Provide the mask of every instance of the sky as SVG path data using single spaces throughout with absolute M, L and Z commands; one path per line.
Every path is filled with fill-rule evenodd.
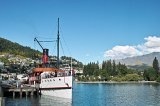
M 160 0 L 0 0 L 0 37 L 16 42 L 24 46 L 28 46 L 34 49 L 37 49 L 41 51 L 39 45 L 34 42 L 34 37 L 37 37 L 38 40 L 55 40 L 57 35 L 57 22 L 58 16 L 60 19 L 60 37 L 62 46 L 60 50 L 60 55 L 71 56 L 76 59 L 86 64 L 90 62 L 102 62 L 103 60 L 114 59 L 119 59 L 129 57 L 137 56 L 147 54 L 153 52 L 160 52 L 160 12 Z M 50 43 L 43 43 L 44 48 L 50 48 L 50 55 L 56 55 L 56 50 L 54 42 Z

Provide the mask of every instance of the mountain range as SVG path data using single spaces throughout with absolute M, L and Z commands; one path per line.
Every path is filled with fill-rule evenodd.
M 140 66 L 144 65 L 147 66 L 152 66 L 153 61 L 155 57 L 159 60 L 157 61 L 160 61 L 160 52 L 154 52 L 152 53 L 140 56 L 130 57 L 124 59 L 120 59 L 116 60 L 116 63 L 120 63 L 119 62 L 124 64 L 128 66 L 137 66 L 135 65 Z

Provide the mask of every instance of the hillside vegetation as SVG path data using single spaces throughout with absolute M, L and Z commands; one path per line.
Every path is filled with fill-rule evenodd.
M 30 47 L 25 46 L 27 47 L 25 47 L 17 43 L 14 43 L 6 39 L 2 38 L 0 38 L 0 52 L 1 54 L 6 53 L 17 55 L 19 55 L 25 57 L 32 58 L 36 55 L 34 54 L 39 55 L 41 54 L 42 53 L 38 51 L 30 48 Z
M 145 68 L 147 66 L 143 65 L 141 69 L 143 70 L 138 70 L 139 66 L 136 67 L 136 69 L 134 69 L 135 67 L 130 68 L 126 66 L 126 65 L 119 62 L 120 63 L 116 64 L 114 59 L 113 61 L 111 60 L 103 61 L 101 68 L 99 66 L 98 61 L 97 63 L 93 62 L 92 64 L 92 62 L 84 66 L 83 74 L 82 76 L 78 76 L 77 79 L 79 81 L 114 81 L 118 82 L 125 81 L 144 81 L 142 80 L 149 81 L 155 81 L 160 82 L 160 72 L 158 59 L 156 57 L 152 60 L 149 60 L 152 62 L 152 66 Z
M 32 49 L 29 47 L 25 46 L 25 47 L 17 43 L 15 43 L 3 38 L 0 38 L 0 61 L 6 64 L 11 64 L 12 62 L 11 60 L 15 61 L 13 62 L 18 61 L 19 64 L 20 60 L 22 62 L 23 60 L 22 59 L 28 58 L 33 59 L 29 61 L 31 61 L 37 59 L 41 60 L 42 54 L 40 51 Z M 83 66 L 82 62 L 79 62 L 79 61 L 71 57 L 64 56 L 63 56 L 61 57 L 60 58 L 61 63 L 60 61 L 60 63 L 61 65 L 66 64 L 70 64 L 71 62 L 71 58 L 72 58 L 72 63 L 74 68 L 75 67 L 82 68 Z M 54 57 L 56 60 L 56 56 L 51 56 L 49 57 Z M 3 55 L 5 56 L 2 56 Z

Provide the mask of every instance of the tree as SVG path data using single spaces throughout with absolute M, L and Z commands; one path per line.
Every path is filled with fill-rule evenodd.
M 107 68 L 108 69 L 106 69 L 108 74 L 111 75 L 112 75 L 112 64 L 111 60 L 108 60 L 106 64 Z
M 84 66 L 83 73 L 86 77 L 88 74 L 89 76 L 93 75 L 97 75 L 98 72 L 97 72 L 99 69 L 98 63 L 90 62 L 90 63 Z
M 159 69 L 159 64 L 157 58 L 155 57 L 153 61 L 153 67 L 155 70 L 157 74 L 158 77 Z
M 110 78 L 106 70 L 101 70 L 100 77 L 101 75 L 101 80 L 104 81 L 108 81 Z
M 109 61 L 103 61 L 102 66 L 102 70 L 105 70 L 108 74 L 109 76 L 112 75 L 112 70 L 113 72 L 112 68 L 112 64 L 111 60 L 107 60 Z
M 117 66 L 118 70 L 118 74 L 123 76 L 127 74 L 127 68 L 125 64 L 123 64 L 119 63 Z
M 157 77 L 157 76 L 156 72 L 154 68 L 149 68 L 145 70 L 144 69 L 144 74 L 143 75 L 145 80 L 151 81 L 155 81 Z
M 115 60 L 113 60 L 112 65 L 112 73 L 111 74 L 112 76 L 117 75 L 116 67 Z

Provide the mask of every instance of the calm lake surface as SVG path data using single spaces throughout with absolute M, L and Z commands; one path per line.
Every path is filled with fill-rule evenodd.
M 70 101 L 66 99 L 57 98 L 45 96 L 38 97 L 18 98 L 12 99 L 14 98 L 4 98 L 4 102 L 5 106 L 160 106 L 160 84 L 154 83 L 88 83 L 90 84 L 84 83 L 74 83 L 73 95 L 73 99 L 74 100 Z

